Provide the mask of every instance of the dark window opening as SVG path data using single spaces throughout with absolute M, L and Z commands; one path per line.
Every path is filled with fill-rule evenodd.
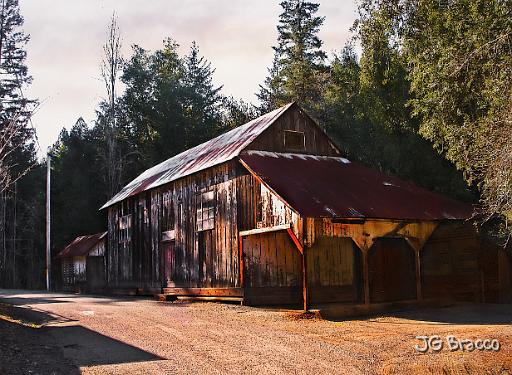
M 289 130 L 285 130 L 284 133 L 284 141 L 285 149 L 291 151 L 304 151 L 305 149 L 305 137 L 304 132 Z
M 172 197 L 172 193 L 173 192 L 169 191 L 162 194 L 162 226 L 163 230 L 173 230 L 175 227 L 175 215 L 173 201 Z

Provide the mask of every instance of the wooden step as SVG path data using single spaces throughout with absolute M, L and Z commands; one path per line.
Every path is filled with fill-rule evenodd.
M 213 297 L 236 297 L 241 298 L 244 296 L 244 292 L 243 288 L 182 288 L 174 287 L 172 288 L 163 288 L 163 294 L 167 295 L 182 296 L 190 296 Z

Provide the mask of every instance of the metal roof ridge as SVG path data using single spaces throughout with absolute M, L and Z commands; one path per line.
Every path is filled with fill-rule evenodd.
M 333 160 L 340 161 L 346 164 L 351 163 L 349 159 L 339 156 L 330 156 L 310 154 L 300 153 L 293 153 L 287 152 L 285 153 L 281 152 L 277 152 L 258 150 L 245 150 L 238 156 L 242 159 L 244 155 L 251 156 L 273 157 L 294 158 L 320 160 Z

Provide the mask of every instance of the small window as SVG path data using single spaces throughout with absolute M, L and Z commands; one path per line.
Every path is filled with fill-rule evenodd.
M 127 243 L 131 241 L 131 237 L 132 231 L 131 232 L 132 224 L 132 216 L 133 215 L 129 214 L 123 216 L 119 218 L 119 243 Z
M 206 192 L 202 192 L 196 195 L 196 223 L 197 231 L 209 230 L 214 228 L 215 208 L 214 191 L 208 191 Z
M 304 132 L 289 130 L 285 130 L 284 133 L 284 145 L 286 150 L 295 151 L 304 151 L 305 149 L 305 137 Z
M 162 200 L 162 226 L 164 230 L 171 230 L 175 228 L 175 215 L 173 202 L 172 197 L 172 191 L 168 191 L 163 193 Z
M 147 202 L 143 201 L 139 201 L 138 206 L 138 215 L 137 219 L 139 223 L 141 222 L 146 225 L 149 226 L 150 222 L 150 213 L 149 211 Z

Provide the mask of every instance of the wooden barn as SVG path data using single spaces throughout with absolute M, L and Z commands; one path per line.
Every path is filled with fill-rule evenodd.
M 100 290 L 106 286 L 106 261 L 105 257 L 107 232 L 97 233 L 98 234 L 80 236 L 76 238 L 61 251 L 57 256 L 60 261 L 61 267 L 62 283 L 63 289 L 67 290 L 80 292 L 85 290 L 92 291 Z
M 236 299 L 248 304 L 299 304 L 305 308 L 332 302 L 367 306 L 399 301 L 419 301 L 423 299 L 456 298 L 475 300 L 504 300 L 510 284 L 509 262 L 504 252 L 491 245 L 484 245 L 468 220 L 472 215 L 472 207 L 343 158 L 339 150 L 318 125 L 294 102 L 169 159 L 141 174 L 102 207 L 108 210 L 108 283 L 110 288 L 137 289 L 178 296 Z

